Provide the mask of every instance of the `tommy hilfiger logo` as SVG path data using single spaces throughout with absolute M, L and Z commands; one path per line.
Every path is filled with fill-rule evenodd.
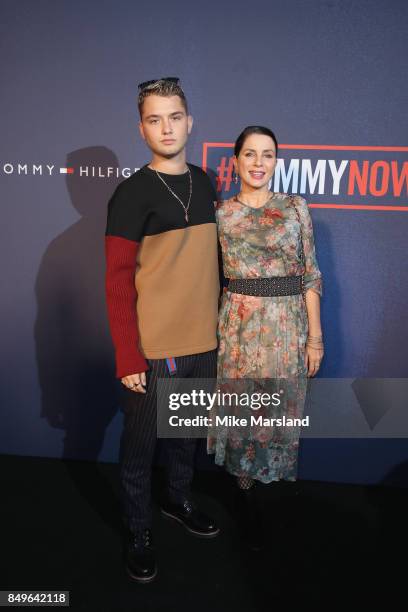
M 126 178 L 130 176 L 140 168 L 104 166 L 84 165 L 76 167 L 61 167 L 55 164 L 47 163 L 25 163 L 17 162 L 13 163 L 9 162 L 1 163 L 0 169 L 4 175 L 36 176 L 71 175 L 78 177 L 104 178 L 121 177 Z

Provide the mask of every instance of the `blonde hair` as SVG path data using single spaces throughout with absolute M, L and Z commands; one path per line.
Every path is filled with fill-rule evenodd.
M 188 109 L 186 97 L 181 87 L 175 82 L 164 79 L 160 79 L 143 88 L 139 93 L 138 98 L 139 115 L 142 117 L 142 111 L 144 102 L 147 97 L 151 95 L 155 95 L 165 97 L 178 96 L 181 100 L 183 106 L 185 110 L 186 114 L 188 114 Z

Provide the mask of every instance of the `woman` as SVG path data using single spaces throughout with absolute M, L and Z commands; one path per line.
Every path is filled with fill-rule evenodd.
M 323 345 L 320 318 L 320 297 L 322 293 L 322 281 L 315 254 L 312 224 L 307 204 L 303 197 L 271 192 L 268 187 L 277 163 L 278 143 L 271 129 L 259 126 L 246 127 L 236 141 L 234 151 L 234 169 L 241 182 L 239 194 L 218 204 L 216 214 L 223 259 L 224 274 L 230 281 L 222 296 L 219 317 L 218 379 L 247 379 L 269 379 L 280 380 L 278 387 L 282 392 L 279 415 L 300 415 L 303 409 L 308 377 L 316 375 L 323 356 Z M 282 479 L 296 480 L 299 429 L 255 427 L 240 434 L 227 428 L 209 432 L 208 451 L 215 454 L 215 461 L 236 477 L 243 497 L 252 503 L 253 493 L 249 493 L 255 480 L 268 483 Z

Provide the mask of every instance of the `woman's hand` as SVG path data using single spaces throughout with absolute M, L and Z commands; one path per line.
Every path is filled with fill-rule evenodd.
M 323 345 L 320 347 L 313 347 L 307 344 L 306 343 L 305 352 L 305 363 L 308 373 L 308 377 L 312 377 L 318 372 L 324 353 Z
M 122 378 L 121 381 L 126 387 L 132 391 L 140 393 L 146 393 L 146 375 L 145 371 L 140 373 L 133 374 Z

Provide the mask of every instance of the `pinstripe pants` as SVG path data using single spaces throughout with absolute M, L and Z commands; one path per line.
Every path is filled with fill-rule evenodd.
M 119 463 L 120 467 L 120 484 L 123 519 L 126 526 L 134 533 L 142 529 L 151 527 L 152 514 L 151 491 L 151 480 L 153 459 L 157 441 L 156 425 L 157 421 L 157 378 L 170 378 L 165 359 L 148 360 L 149 369 L 146 373 L 147 385 L 145 394 L 133 392 L 124 387 L 124 426 L 121 438 Z M 167 490 L 169 500 L 174 503 L 179 503 L 189 496 L 194 467 L 194 456 L 197 439 L 162 439 L 166 454 Z M 216 378 L 217 350 L 175 358 L 177 369 L 176 378 Z

